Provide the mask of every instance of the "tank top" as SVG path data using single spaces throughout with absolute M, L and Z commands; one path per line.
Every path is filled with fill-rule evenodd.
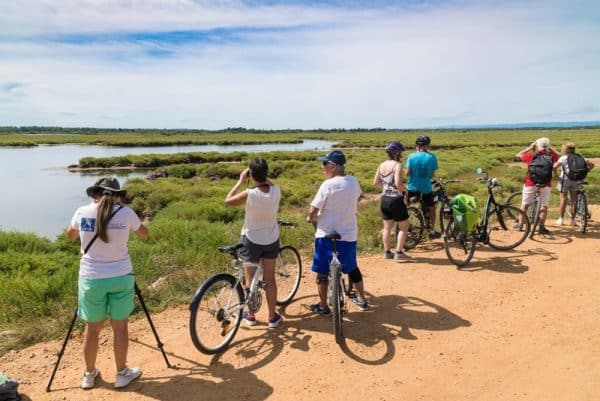
M 389 174 L 385 175 L 380 173 L 379 176 L 381 180 L 383 189 L 382 195 L 386 196 L 395 197 L 402 196 L 402 192 L 398 190 L 394 182 L 394 168 Z

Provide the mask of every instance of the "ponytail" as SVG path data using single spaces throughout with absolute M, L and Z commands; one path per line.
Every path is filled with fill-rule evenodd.
M 104 190 L 101 197 L 98 205 L 97 216 L 97 232 L 98 236 L 103 242 L 108 243 L 107 227 L 115 202 L 112 191 Z

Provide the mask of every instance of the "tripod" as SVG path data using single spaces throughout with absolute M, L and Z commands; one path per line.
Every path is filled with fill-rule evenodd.
M 157 341 L 157 345 L 161 352 L 168 368 L 171 368 L 172 366 L 169 362 L 163 348 L 163 344 L 160 339 L 147 309 L 140 290 L 136 282 L 134 288 L 136 294 L 139 300 L 150 326 Z M 77 307 L 75 313 L 70 324 L 67 334 L 62 345 L 61 350 L 57 354 L 58 358 L 46 389 L 46 392 L 51 392 L 50 388 L 62 357 L 68 341 L 74 326 L 77 319 Z

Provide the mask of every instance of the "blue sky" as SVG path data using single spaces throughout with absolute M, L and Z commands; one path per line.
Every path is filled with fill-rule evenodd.
M 0 125 L 26 125 L 218 129 L 235 126 L 264 129 L 361 127 L 422 128 L 456 125 L 477 125 L 545 121 L 600 121 L 600 3 L 596 1 L 404 1 L 378 0 L 332 1 L 82 0 L 0 2 Z

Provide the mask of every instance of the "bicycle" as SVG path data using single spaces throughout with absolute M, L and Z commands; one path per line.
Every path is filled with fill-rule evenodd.
M 490 178 L 485 170 L 478 168 L 477 173 L 486 175 L 482 177 L 478 177 L 478 181 L 483 182 L 487 184 L 488 197 L 481 221 L 477 225 L 471 232 L 466 232 L 456 227 L 454 222 L 452 208 L 444 209 L 444 218 L 448 223 L 444 232 L 444 249 L 449 260 L 458 267 L 464 267 L 469 263 L 473 256 L 477 242 L 481 242 L 499 250 L 509 250 L 515 248 L 526 240 L 529 230 L 529 220 L 523 211 L 511 205 L 496 203 L 493 190 L 502 186 L 496 178 Z M 517 225 L 522 217 L 523 227 Z
M 244 246 L 240 243 L 217 248 L 220 252 L 230 254 L 231 258 L 230 266 L 235 270 L 234 274 L 225 272 L 212 275 L 201 284 L 192 299 L 189 307 L 190 313 L 189 328 L 193 344 L 200 351 L 207 354 L 215 354 L 225 349 L 233 339 L 240 325 L 245 307 L 252 313 L 258 312 L 262 304 L 262 295 L 259 289 L 266 289 L 267 283 L 261 280 L 262 276 L 262 264 L 258 265 L 248 290 L 244 291 L 244 269 L 238 251 Z M 292 245 L 280 246 L 279 254 L 276 261 L 275 276 L 278 290 L 277 305 L 286 305 L 292 300 L 299 287 L 302 271 L 301 259 L 298 252 Z M 283 226 L 294 227 L 293 223 L 279 219 L 278 223 Z
M 571 220 L 578 226 L 581 233 L 585 233 L 587 228 L 587 222 L 591 217 L 590 213 L 587 206 L 587 198 L 584 187 L 587 183 L 586 181 L 582 181 L 581 186 L 579 190 L 577 190 L 577 196 L 575 205 L 574 216 L 572 215 L 571 208 L 571 200 L 567 204 L 567 213 Z
M 423 238 L 426 227 L 430 227 L 429 210 L 420 193 L 408 199 L 408 205 L 407 209 L 409 217 L 409 229 L 405 243 L 405 249 L 413 249 Z M 443 208 L 449 208 L 450 200 L 445 191 L 445 185 L 449 183 L 460 182 L 459 180 L 444 180 L 440 178 L 431 180 L 435 205 L 440 204 L 439 217 L 440 232 L 444 232 L 446 228 L 443 217 Z M 396 234 L 398 234 L 398 228 L 396 228 Z
M 336 247 L 336 241 L 341 239 L 340 233 L 334 232 L 325 236 L 324 238 L 331 240 L 333 249 L 332 259 L 329 265 L 329 278 L 327 299 L 330 306 L 333 325 L 333 331 L 335 338 L 337 344 L 342 344 L 344 340 L 342 324 L 342 315 L 346 310 L 346 297 L 351 298 L 357 296 L 352 289 L 350 281 L 347 286 L 342 273 L 342 267 Z
M 537 228 L 540 223 L 540 209 L 541 207 L 539 190 L 535 192 L 533 201 L 528 207 L 526 214 L 530 222 L 530 227 L 529 238 L 533 238 L 534 235 Z M 520 209 L 522 202 L 522 192 L 515 192 L 510 195 L 506 202 L 507 205 L 511 205 L 516 207 Z M 543 188 L 544 185 L 535 184 L 539 188 Z

